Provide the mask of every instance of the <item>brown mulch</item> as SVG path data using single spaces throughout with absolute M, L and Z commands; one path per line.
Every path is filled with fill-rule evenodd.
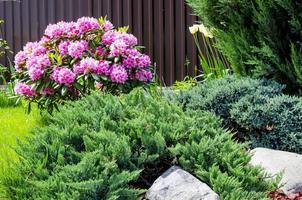
M 268 196 L 269 197 L 274 200 L 302 200 L 302 192 L 290 194 L 289 195 L 283 194 L 285 193 L 281 190 L 275 190 L 277 191 L 270 192 Z

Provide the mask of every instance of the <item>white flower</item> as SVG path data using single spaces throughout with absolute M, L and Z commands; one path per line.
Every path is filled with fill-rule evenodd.
M 202 24 L 201 23 L 198 27 L 200 33 L 201 32 L 205 37 L 212 38 L 213 38 L 213 34 L 211 33 L 209 29 Z
M 193 26 L 189 27 L 190 33 L 194 35 L 195 34 L 199 31 L 199 25 L 195 24 Z

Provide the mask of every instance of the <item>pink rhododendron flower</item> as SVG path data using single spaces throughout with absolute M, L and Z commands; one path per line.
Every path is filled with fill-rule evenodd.
M 15 87 L 14 88 L 15 93 L 18 94 L 19 94 L 27 96 L 34 96 L 35 94 L 35 92 L 33 88 L 32 87 L 32 86 L 27 85 L 23 83 L 17 83 Z
M 117 40 L 113 42 L 110 46 L 110 51 L 111 55 L 116 56 L 122 55 L 126 50 L 128 46 L 127 45 L 123 40 Z
M 151 65 L 151 61 L 149 56 L 145 55 L 141 55 L 143 56 L 139 57 L 137 63 L 138 61 L 138 66 L 143 68 Z
M 134 46 L 138 44 L 138 40 L 137 39 L 134 35 L 126 33 L 121 33 L 120 38 L 121 36 L 121 38 L 125 43 L 126 45 L 130 46 Z
M 93 72 L 99 75 L 103 74 L 108 76 L 109 74 L 110 76 L 110 66 L 108 62 L 106 61 L 99 61 L 98 65 L 94 66 L 92 69 Z
M 123 59 L 122 63 L 125 67 L 129 69 L 134 68 L 138 65 L 137 62 L 138 56 L 128 55 L 130 56 L 128 56 L 124 58 Z
M 50 65 L 51 63 L 48 56 L 46 55 L 42 55 L 38 56 L 33 56 L 29 57 L 26 63 L 26 68 L 29 69 L 33 67 L 38 67 L 42 68 L 42 67 Z
M 127 81 L 128 77 L 128 76 L 127 72 L 123 66 L 119 65 L 113 65 L 112 70 L 110 75 L 112 82 L 120 83 L 123 84 Z
M 56 81 L 56 82 L 60 84 L 69 85 L 74 82 L 74 81 L 76 77 L 76 76 L 70 69 L 66 68 L 56 67 L 54 70 L 52 75 L 51 76 L 52 79 Z
M 20 51 L 16 54 L 15 59 L 15 64 L 17 64 L 17 65 L 26 60 L 26 55 L 24 51 Z
M 110 32 L 106 32 L 102 37 L 102 43 L 106 45 L 110 45 L 117 39 L 118 35 L 118 33 L 113 31 L 108 31 Z
M 96 55 L 101 56 L 106 56 L 106 54 L 102 46 L 98 46 L 100 47 L 97 47 L 95 51 Z
M 73 83 L 75 79 L 75 75 L 70 69 L 66 68 L 62 68 L 59 73 L 58 76 L 58 82 L 61 84 L 69 85 L 69 84 Z
M 103 30 L 107 32 L 108 31 L 114 28 L 113 24 L 109 21 L 105 21 L 102 26 L 103 26 Z
M 82 17 L 77 20 L 78 30 L 79 30 L 81 34 L 82 33 L 89 31 L 93 29 L 98 29 L 100 26 L 97 19 L 90 17 Z
M 147 82 L 149 82 L 152 78 L 152 72 L 150 71 L 145 70 L 141 70 L 139 71 L 135 74 L 135 78 L 140 81 Z
M 49 38 L 51 39 L 58 38 L 64 34 L 65 27 L 61 25 L 63 24 L 61 23 L 60 25 L 60 21 L 58 24 L 49 24 L 46 29 L 44 35 L 45 35 Z
M 76 65 L 75 64 L 74 69 L 73 71 L 77 74 L 82 74 L 80 73 L 86 74 L 90 73 L 90 71 L 98 66 L 99 63 L 100 62 L 90 57 L 88 58 L 86 58 L 82 60 Z
M 127 55 L 135 56 L 138 57 L 142 55 L 137 49 L 132 48 L 128 48 L 125 53 Z
M 47 66 L 51 65 L 51 63 L 49 57 L 45 54 L 43 55 L 41 55 L 36 57 L 37 59 L 37 63 L 40 65 Z
M 65 55 L 68 53 L 68 47 L 70 44 L 70 42 L 68 41 L 62 41 L 59 45 L 58 47 L 60 54 Z
M 69 38 L 75 36 L 80 35 L 80 30 L 78 28 L 78 24 L 75 22 L 71 22 L 67 23 L 65 28 L 66 32 L 66 33 Z
M 80 62 L 77 62 L 79 63 L 74 64 L 73 68 L 73 72 L 77 75 L 82 74 L 84 74 L 86 70 L 87 69 L 82 67 L 86 67 L 84 65 L 80 65 Z
M 47 36 L 43 36 L 41 39 L 41 42 L 44 43 L 51 41 L 49 40 L 51 39 Z
M 25 53 L 29 55 L 33 53 L 31 52 L 39 46 L 39 43 L 37 42 L 29 42 L 24 46 L 23 50 Z
M 45 88 L 42 92 L 42 94 L 47 95 L 51 95 L 55 93 L 55 90 L 53 88 L 49 87 Z
M 32 56 L 41 56 L 39 55 L 45 54 L 46 50 L 47 50 L 46 47 L 45 47 L 40 44 L 41 45 L 34 46 L 36 47 L 32 49 Z
M 31 66 L 28 71 L 29 77 L 30 75 L 31 80 L 35 81 L 40 79 L 43 75 L 44 71 L 43 67 L 38 65 L 33 65 L 35 66 Z
M 26 68 L 29 69 L 33 66 L 38 66 L 39 65 L 38 62 L 38 58 L 36 57 L 29 57 L 27 60 L 26 64 Z
M 60 67 L 54 67 L 52 74 L 50 76 L 51 79 L 57 82 L 59 81 L 57 81 L 58 79 L 60 70 L 63 68 Z
M 68 54 L 73 57 L 76 58 L 80 57 L 82 54 L 82 53 L 88 49 L 88 43 L 86 41 L 83 40 L 79 41 L 71 42 L 68 47 Z

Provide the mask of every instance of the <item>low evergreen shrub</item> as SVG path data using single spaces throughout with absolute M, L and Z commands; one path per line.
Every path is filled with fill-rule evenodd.
M 174 102 L 180 102 L 185 110 L 188 109 L 200 109 L 209 111 L 213 112 L 217 115 L 224 119 L 225 121 L 229 122 L 230 118 L 230 111 L 231 105 L 239 100 L 246 95 L 258 95 L 254 93 L 257 91 L 259 95 L 262 94 L 268 96 L 274 96 L 278 94 L 282 94 L 283 86 L 275 82 L 264 80 L 257 79 L 247 78 L 240 79 L 234 76 L 228 76 L 221 79 L 208 81 L 203 83 L 200 83 L 195 87 L 188 91 L 181 91 L 176 95 L 168 95 L 168 98 Z
M 267 181 L 261 169 L 249 166 L 250 157 L 245 150 L 245 145 L 234 142 L 230 133 L 221 128 L 221 121 L 212 114 L 201 110 L 195 111 L 189 110 L 185 112 L 178 106 L 170 103 L 158 96 L 136 90 L 127 95 L 118 96 L 94 94 L 65 106 L 60 113 L 48 119 L 48 125 L 35 131 L 35 137 L 27 143 L 23 143 L 18 151 L 22 158 L 20 164 L 16 165 L 12 174 L 8 174 L 0 179 L 1 187 L 5 197 L 15 199 L 142 199 L 144 192 L 158 176 L 172 165 L 176 164 L 193 174 L 206 183 L 218 193 L 222 199 L 267 199 L 267 192 L 275 189 L 276 184 Z
M 293 97 L 282 94 L 283 86 L 275 82 L 271 81 L 257 79 L 247 78 L 238 79 L 234 76 L 230 76 L 222 79 L 206 82 L 197 86 L 189 91 L 182 91 L 175 95 L 169 93 L 168 98 L 175 102 L 179 102 L 185 110 L 189 109 L 194 110 L 203 110 L 210 111 L 222 118 L 226 127 L 236 132 L 237 139 L 251 141 L 251 147 L 264 147 L 294 152 L 298 153 L 302 153 L 302 99 L 298 97 Z
M 302 102 L 301 98 L 284 95 L 277 96 L 270 98 L 262 95 L 258 96 L 249 95 L 243 98 L 232 106 L 230 113 L 233 120 L 248 132 L 248 136 L 251 141 L 252 146 L 256 147 L 261 146 L 276 149 L 295 152 L 302 153 Z

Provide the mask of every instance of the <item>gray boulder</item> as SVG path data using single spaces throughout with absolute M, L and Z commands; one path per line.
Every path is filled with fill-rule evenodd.
M 251 151 L 253 155 L 251 160 L 251 164 L 255 166 L 259 165 L 264 168 L 265 171 L 270 174 L 275 175 L 282 173 L 282 179 L 280 185 L 281 189 L 287 194 L 292 193 L 302 192 L 302 155 L 297 154 L 283 151 L 280 151 L 263 148 L 257 148 Z
M 209 186 L 203 183 L 189 173 L 176 166 L 172 166 L 172 167 L 159 177 L 153 184 L 146 194 L 146 199 L 151 200 L 219 200 L 219 196 L 214 192 L 213 192 Z

